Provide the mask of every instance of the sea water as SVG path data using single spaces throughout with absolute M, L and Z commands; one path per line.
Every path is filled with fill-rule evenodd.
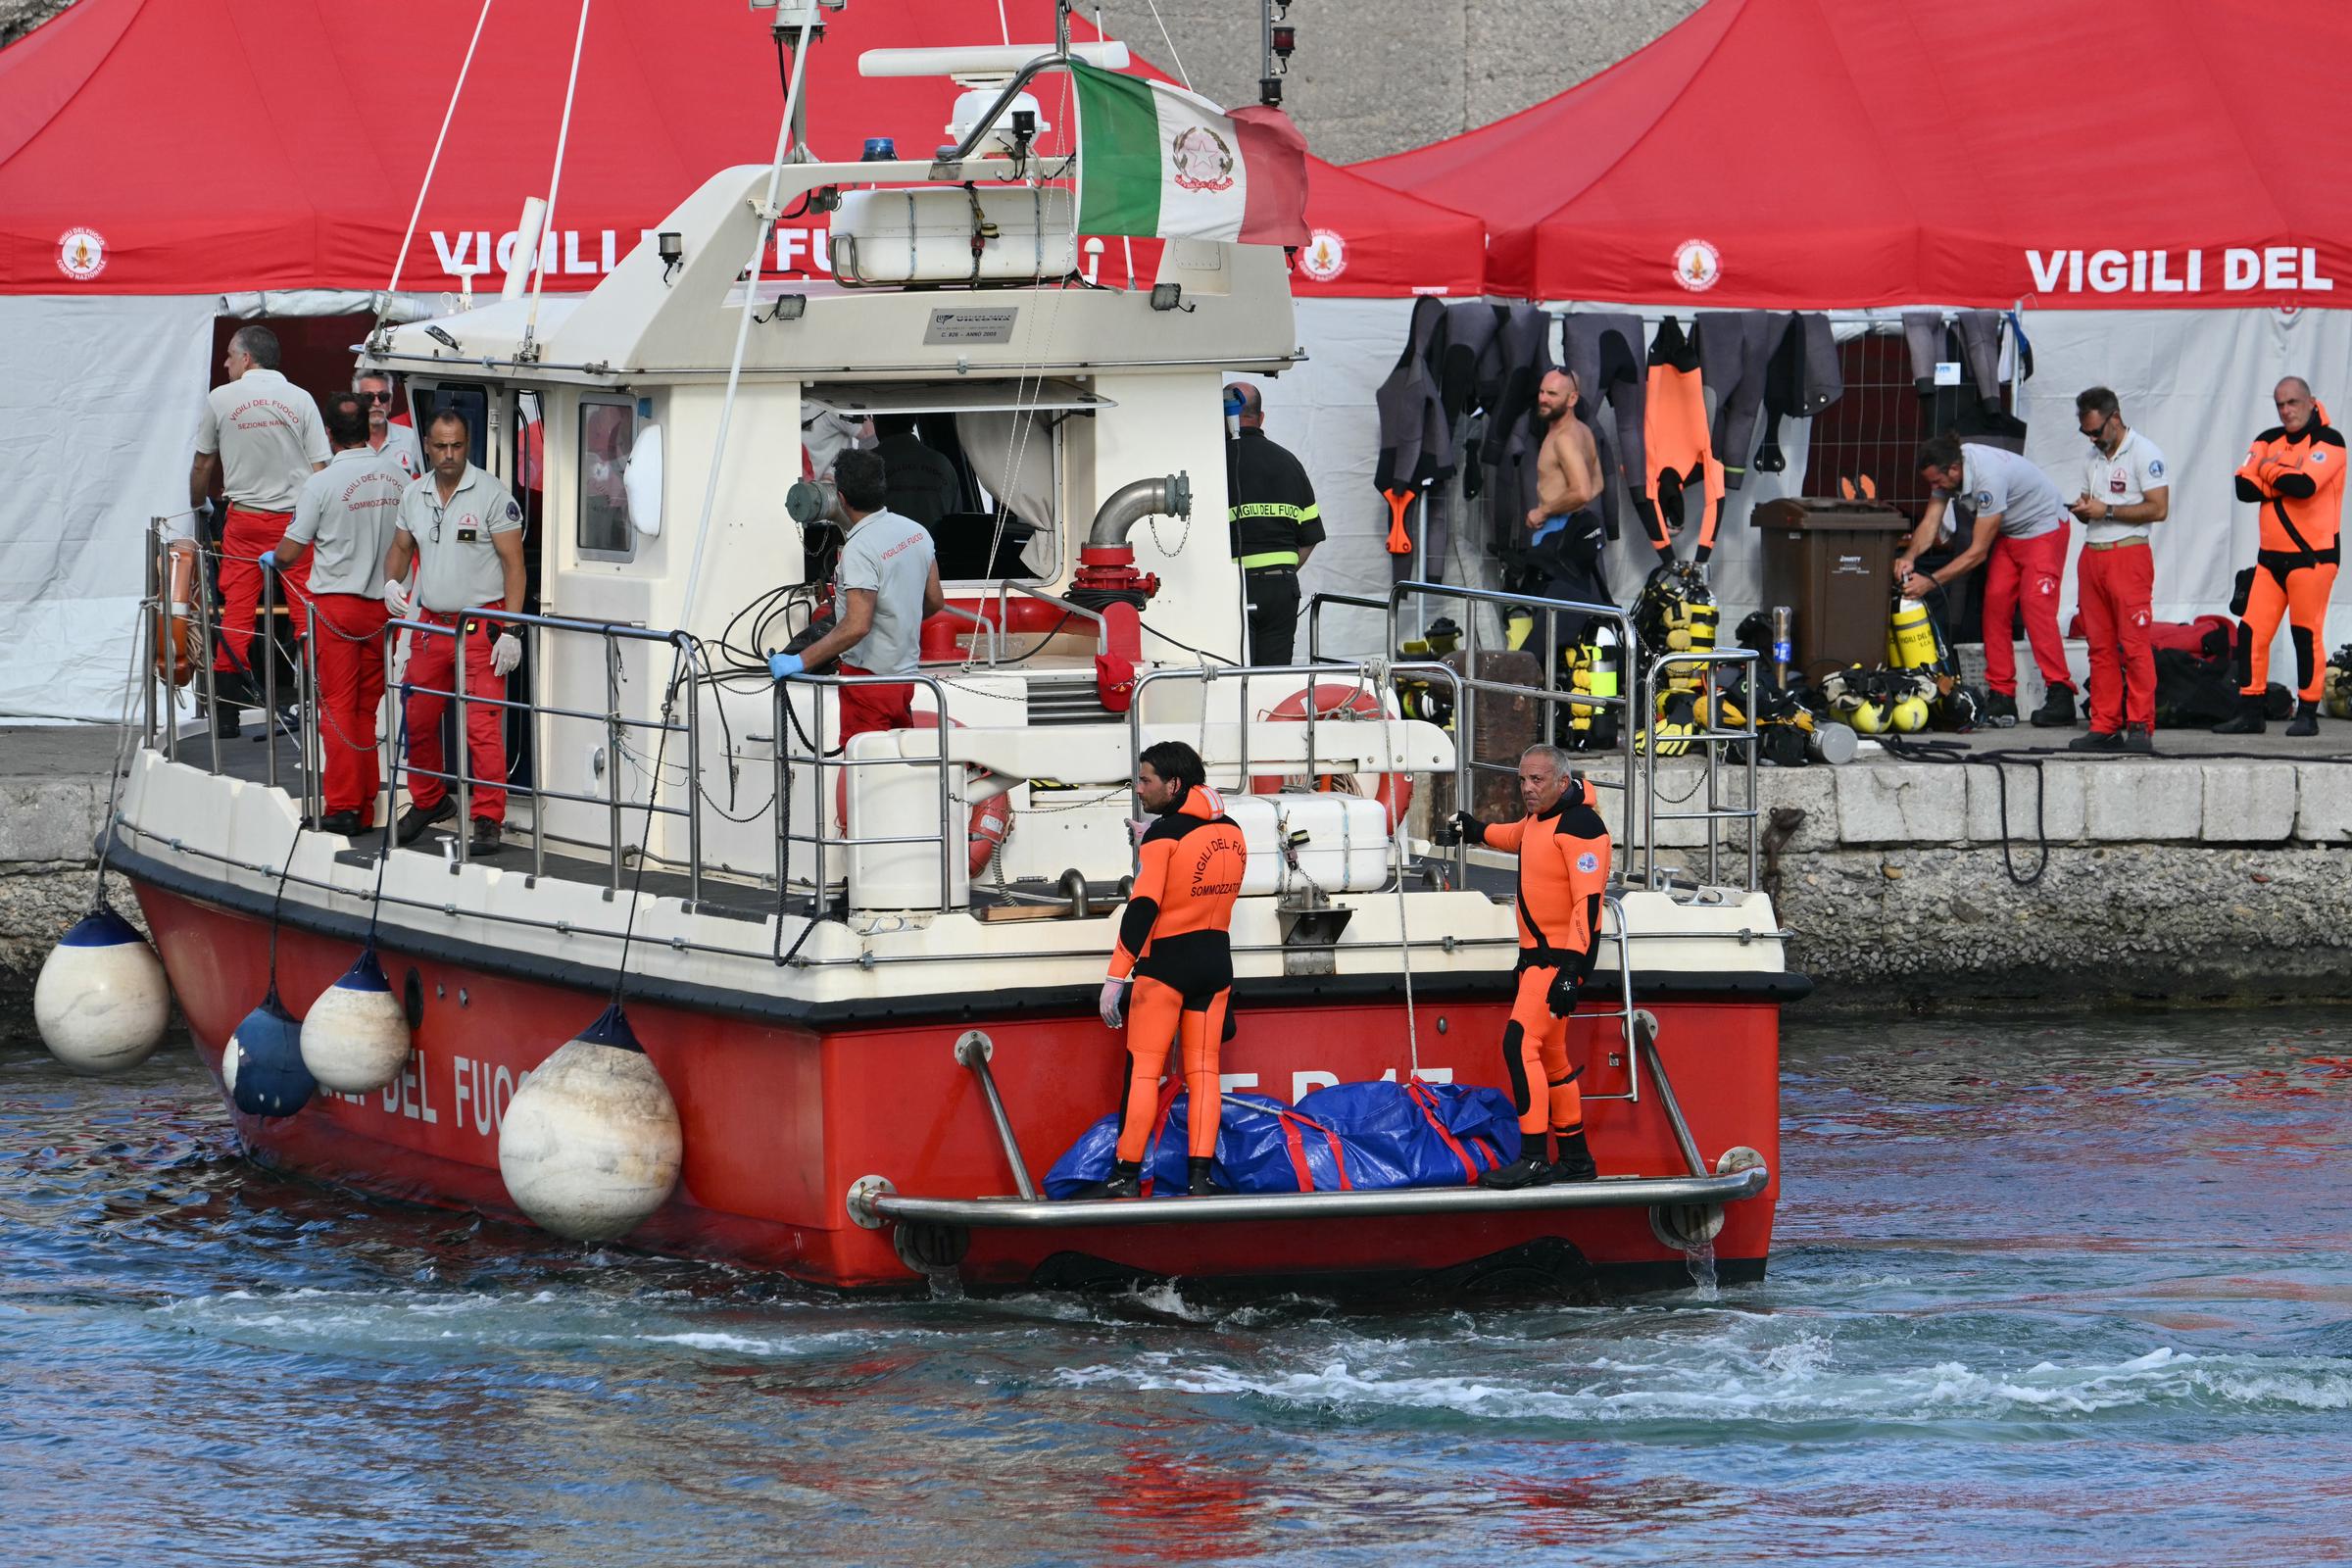
M 583 1564 L 1182 1562 L 1544 1562 L 2334 1563 L 2352 1555 L 2352 1264 L 2343 1247 L 2352 1190 L 2352 1026 L 2321 1011 L 2222 1011 L 1964 1022 L 1810 1023 L 1798 1009 L 1788 1022 L 1782 1215 L 1768 1279 L 1618 1300 L 1369 1312 L 1307 1297 L 1234 1301 L 1173 1285 L 1109 1297 L 843 1301 L 760 1273 L 566 1246 L 520 1228 L 371 1201 L 265 1174 L 241 1161 L 210 1083 L 181 1049 L 114 1083 L 72 1080 L 34 1048 L 0 1047 L 0 1555 L 8 1563 Z

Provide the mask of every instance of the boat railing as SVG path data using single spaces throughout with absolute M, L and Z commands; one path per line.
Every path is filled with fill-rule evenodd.
M 1659 824 L 1704 822 L 1704 870 L 1708 885 L 1721 885 L 1721 822 L 1745 823 L 1745 890 L 1757 887 L 1758 844 L 1756 715 L 1743 711 L 1744 727 L 1720 725 L 1725 670 L 1756 663 L 1756 655 L 1745 649 L 1663 653 L 1642 665 L 1632 656 L 1640 646 L 1630 614 L 1616 607 L 1439 583 L 1396 582 L 1386 599 L 1343 594 L 1316 594 L 1307 605 L 1308 658 L 1319 665 L 1345 664 L 1322 653 L 1322 612 L 1332 607 L 1382 612 L 1388 647 L 1400 648 L 1401 623 L 1409 608 L 1426 623 L 1431 602 L 1461 605 L 1458 687 L 1452 725 L 1466 779 L 1517 772 L 1517 756 L 1488 760 L 1480 743 L 1479 698 L 1535 702 L 1544 715 L 1537 734 L 1547 741 L 1556 733 L 1558 707 L 1617 714 L 1619 735 L 1610 752 L 1615 770 L 1596 768 L 1588 775 L 1597 789 L 1618 792 L 1624 805 L 1617 825 L 1619 860 L 1627 887 L 1668 887 L 1672 870 L 1659 858 Z M 1613 631 L 1626 676 L 1616 696 L 1560 688 L 1560 622 L 1580 620 Z M 1541 676 L 1536 684 L 1497 677 L 1488 671 L 1478 606 L 1524 609 L 1532 613 L 1542 636 Z M 1690 732 L 1646 741 L 1670 673 L 1694 693 L 1694 711 L 1706 721 Z M 1659 758 L 1688 751 L 1700 755 L 1707 805 L 1703 810 L 1680 810 L 1686 797 L 1664 794 L 1675 769 L 1660 769 Z M 1725 797 L 1724 747 L 1743 742 L 1747 788 L 1743 802 Z M 1472 809 L 1469 788 L 1457 785 L 1459 807 Z
M 1723 671 L 1747 665 L 1751 677 L 1745 689 L 1754 690 L 1752 676 L 1759 655 L 1748 649 L 1664 652 L 1648 660 L 1641 689 L 1651 694 L 1664 690 L 1670 670 L 1693 670 L 1693 731 L 1667 739 L 1652 733 L 1644 787 L 1639 875 L 1634 856 L 1627 856 L 1625 885 L 1657 888 L 1667 885 L 1668 870 L 1657 858 L 1659 822 L 1701 822 L 1706 885 L 1720 886 L 1720 834 L 1716 823 L 1743 822 L 1745 846 L 1744 889 L 1757 888 L 1759 852 L 1758 755 L 1755 703 L 1740 703 L 1741 725 L 1726 727 L 1721 721 L 1725 710 Z M 1661 810 L 1657 757 L 1670 745 L 1699 750 L 1707 805 L 1700 809 L 1677 809 L 1694 790 L 1667 801 L 1668 809 Z M 1743 747 L 1744 797 L 1736 805 L 1724 798 L 1724 748 L 1736 745 Z M 1656 711 L 1654 701 L 1645 701 L 1644 711 Z
M 602 809 L 609 823 L 604 845 L 610 888 L 618 892 L 630 854 L 659 859 L 652 839 L 653 816 L 683 820 L 687 827 L 688 902 L 701 902 L 703 877 L 700 705 L 692 699 L 695 650 L 686 634 L 624 624 L 481 608 L 440 619 L 390 618 L 383 628 L 381 645 L 403 744 L 395 748 L 406 779 L 439 779 L 457 798 L 460 828 L 453 835 L 459 864 L 468 863 L 473 791 L 490 787 L 526 798 L 531 804 L 533 875 L 544 874 L 551 801 Z M 483 656 L 469 647 L 467 634 L 477 624 L 521 636 L 528 667 L 542 683 L 559 665 L 578 669 L 577 646 L 593 645 L 603 671 L 604 709 L 599 710 L 563 706 L 532 690 L 524 695 L 493 697 L 467 691 L 469 662 Z M 522 715 L 534 747 L 534 765 L 526 778 L 514 779 L 512 755 L 506 776 L 493 778 L 474 771 L 466 712 L 478 706 Z M 553 746 L 553 720 L 595 726 L 603 742 L 605 791 L 593 794 L 548 787 L 539 760 Z M 447 770 L 418 766 L 406 732 L 406 698 L 413 696 L 439 697 L 453 704 L 454 762 Z M 658 716 L 633 717 L 623 705 L 624 647 L 654 645 L 671 647 L 674 656 Z M 452 648 L 450 686 L 430 686 L 406 678 L 420 649 L 432 639 L 447 639 Z M 663 756 L 672 738 L 684 743 L 684 805 L 663 801 Z M 639 749 L 646 754 L 646 800 L 628 800 L 623 767 Z M 396 782 L 387 772 L 379 788 L 378 810 L 389 814 Z M 628 843 L 626 817 L 644 815 L 639 844 Z
M 473 793 L 491 787 L 530 802 L 532 875 L 545 873 L 551 803 L 568 803 L 602 810 L 608 828 L 601 838 L 563 841 L 603 855 L 610 886 L 616 891 L 632 855 L 672 863 L 654 851 L 651 816 L 684 821 L 689 845 L 681 868 L 691 902 L 701 902 L 703 881 L 700 705 L 691 696 L 697 651 L 687 634 L 621 623 L 487 609 L 440 619 L 389 618 L 375 640 L 391 700 L 391 722 L 375 744 L 383 756 L 375 804 L 379 825 L 390 820 L 401 788 L 416 778 L 435 777 L 456 797 L 461 825 L 470 821 Z M 321 637 L 342 635 L 317 616 L 306 599 L 283 594 L 276 572 L 264 572 L 247 674 L 266 725 L 261 782 L 298 796 L 302 815 L 314 821 L 323 814 L 326 748 L 350 744 L 332 730 L 318 700 L 318 648 Z M 543 684 L 559 662 L 578 669 L 577 647 L 591 644 L 604 671 L 602 710 L 563 706 L 536 691 L 499 696 L 467 691 L 469 663 L 480 656 L 460 632 L 477 623 L 514 632 L 525 642 L 525 667 Z M 168 661 L 157 659 L 173 545 L 158 518 L 149 530 L 148 590 L 142 608 L 145 742 L 173 761 L 185 760 Z M 207 714 L 219 713 L 223 699 L 212 653 L 221 646 L 208 582 L 223 552 L 201 541 L 192 547 L 197 564 L 186 612 L 194 623 L 189 678 Z M 527 775 L 514 776 L 513 753 L 504 775 L 493 778 L 475 768 L 466 714 L 482 706 L 521 716 L 535 761 Z M 553 788 L 544 782 L 557 723 L 591 725 L 600 738 L 607 789 L 598 795 Z M 445 768 L 420 767 L 404 742 L 406 698 L 418 695 L 448 700 L 455 714 L 453 762 Z M 674 653 L 661 707 L 655 716 L 632 716 L 623 701 L 624 647 L 668 646 Z M 447 687 L 405 679 L 421 644 L 437 637 L 453 644 Z M 682 801 L 665 798 L 663 755 L 673 743 L 684 746 Z M 641 751 L 647 759 L 647 799 L 632 802 L 622 781 L 624 763 Z M 233 773 L 215 724 L 202 764 L 214 774 Z M 294 739 L 299 780 L 282 779 L 280 739 Z M 290 655 L 281 655 L 275 641 L 282 606 L 297 642 Z M 471 859 L 470 834 L 462 829 L 451 836 L 459 864 Z M 650 812 L 638 843 L 631 844 L 624 817 Z M 288 661 L 293 677 L 281 704 L 280 658 Z
M 939 910 L 959 906 L 955 896 L 953 856 L 961 836 L 953 817 L 947 694 L 941 679 L 918 671 L 900 674 L 804 674 L 776 682 L 773 704 L 775 774 L 776 876 L 778 900 L 788 898 L 795 884 L 791 872 L 792 847 L 806 844 L 814 851 L 812 908 L 821 912 L 832 881 L 829 855 L 897 846 L 937 845 L 939 859 Z M 899 755 L 852 758 L 846 741 L 829 753 L 825 747 L 827 693 L 832 695 L 837 723 L 841 694 L 858 687 L 919 686 L 929 693 L 938 720 L 936 755 L 928 759 Z M 934 833 L 851 834 L 846 808 L 839 832 L 827 833 L 825 825 L 832 794 L 827 785 L 829 774 L 845 800 L 858 792 L 848 786 L 851 774 L 859 768 L 930 766 L 936 778 L 939 830 Z M 808 770 L 812 788 L 811 831 L 795 831 L 790 804 L 795 771 Z M 796 688 L 813 691 L 813 710 L 805 729 L 793 701 Z

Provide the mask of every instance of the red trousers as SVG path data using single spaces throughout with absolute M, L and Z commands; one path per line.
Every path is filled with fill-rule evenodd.
M 459 704 L 468 751 L 466 771 L 472 783 L 470 815 L 503 822 L 507 799 L 503 728 L 506 680 L 491 669 L 496 623 L 470 612 L 465 617 L 466 696 Z M 414 636 L 403 686 L 411 691 L 403 710 L 410 769 L 407 783 L 414 806 L 426 810 L 436 808 L 451 789 L 446 780 L 429 774 L 456 772 L 445 764 L 439 725 L 454 686 L 457 638 L 416 632 Z M 437 626 L 455 626 L 461 616 L 419 609 L 414 618 Z
M 1532 966 L 1521 969 L 1503 1040 L 1503 1054 L 1523 1139 L 1539 1140 L 1526 1152 L 1544 1158 L 1541 1141 L 1547 1130 L 1564 1135 L 1582 1131 L 1581 1091 L 1576 1082 L 1582 1070 L 1570 1071 L 1567 1051 L 1568 1019 L 1552 1016 L 1547 996 L 1559 972 L 1556 967 Z
M 274 550 L 291 519 L 291 513 L 255 511 L 231 505 L 225 514 L 220 572 L 221 606 L 214 666 L 217 671 L 251 670 L 257 692 L 262 684 L 259 669 L 251 663 L 251 646 L 262 594 L 260 556 Z M 296 608 L 308 602 L 307 590 L 310 556 L 306 555 L 280 572 L 279 602 Z M 303 624 L 297 608 L 295 625 Z
M 381 601 L 356 595 L 327 592 L 312 599 L 312 623 L 318 672 L 320 744 L 324 766 L 323 806 L 327 812 L 358 811 L 364 826 L 373 825 L 373 804 L 379 788 L 378 716 L 385 687 L 382 636 L 388 611 Z
M 2080 604 L 2088 645 L 2089 728 L 2097 733 L 2119 733 L 2127 723 L 2154 730 L 2155 675 L 2150 631 L 2153 568 L 2153 550 L 2143 543 L 2109 549 L 2086 548 L 2079 562 Z
M 1987 684 L 1996 693 L 2014 697 L 2017 688 L 2015 654 L 2011 635 L 2012 615 L 2021 612 L 2034 659 L 2046 684 L 2072 688 L 2058 619 L 2058 607 L 2071 527 L 2062 521 L 2056 529 L 2031 539 L 1996 538 L 1991 548 L 1984 589 L 1983 619 Z
M 840 740 L 845 743 L 855 735 L 890 729 L 913 727 L 911 703 L 914 687 L 910 684 L 849 685 L 839 689 Z M 873 672 L 844 663 L 839 667 L 843 675 L 867 675 Z

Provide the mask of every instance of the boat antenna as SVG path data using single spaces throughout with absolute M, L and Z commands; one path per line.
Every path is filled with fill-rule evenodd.
M 450 126 L 494 0 L 483 0 L 474 29 L 463 61 L 396 260 L 390 280 L 378 307 L 376 319 L 369 336 L 369 349 L 381 351 L 383 330 L 397 295 L 405 263 Z

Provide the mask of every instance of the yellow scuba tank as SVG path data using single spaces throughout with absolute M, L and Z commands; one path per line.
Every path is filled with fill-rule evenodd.
M 1898 600 L 1890 617 L 1887 636 L 1887 664 L 1895 669 L 1933 669 L 1941 662 L 1941 654 L 1930 614 L 1925 605 L 1918 601 Z
M 1592 640 L 1570 652 L 1573 690 L 1597 698 L 1617 698 L 1621 692 L 1621 655 L 1614 627 L 1603 625 L 1595 627 Z M 1570 709 L 1572 729 L 1589 731 L 1609 710 L 1597 704 L 1572 703 Z

